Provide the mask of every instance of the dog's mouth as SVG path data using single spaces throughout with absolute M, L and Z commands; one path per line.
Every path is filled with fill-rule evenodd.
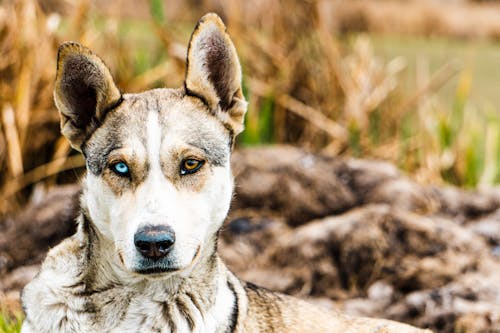
M 150 267 L 137 269 L 133 272 L 140 274 L 145 275 L 151 275 L 158 274 L 175 272 L 181 270 L 181 268 L 175 267 L 151 266 L 153 267 Z
M 193 257 L 193 258 L 189 264 L 185 266 L 180 266 L 167 257 L 163 259 L 155 261 L 147 259 L 143 259 L 137 266 L 133 271 L 138 274 L 145 275 L 155 275 L 183 271 L 192 267 L 197 260 L 200 254 L 200 247 L 199 245 Z

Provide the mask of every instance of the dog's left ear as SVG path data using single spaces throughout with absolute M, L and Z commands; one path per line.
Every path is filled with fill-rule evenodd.
M 188 50 L 185 83 L 186 93 L 201 98 L 210 109 L 236 137 L 243 129 L 243 123 L 247 105 L 242 92 L 241 81 L 241 68 L 235 48 L 229 36 L 226 32 L 226 28 L 220 17 L 213 13 L 209 13 L 201 18 L 191 36 Z

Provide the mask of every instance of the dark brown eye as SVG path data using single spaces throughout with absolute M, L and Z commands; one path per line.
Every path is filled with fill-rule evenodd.
M 196 172 L 203 166 L 204 162 L 204 161 L 193 159 L 187 159 L 182 161 L 180 169 L 180 174 L 182 175 L 191 174 Z

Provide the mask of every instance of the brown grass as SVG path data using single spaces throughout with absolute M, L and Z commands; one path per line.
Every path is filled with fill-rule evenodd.
M 50 142 L 51 147 L 57 141 L 57 119 L 54 113 L 51 95 L 53 76 L 53 69 L 55 65 L 55 47 L 56 41 L 53 33 L 47 25 L 47 18 L 40 10 L 34 1 L 21 1 L 2 5 L 0 9 L 0 75 L 2 79 L 0 83 L 0 109 L 2 113 L 0 148 L 0 167 L 2 171 L 0 175 L 0 182 L 3 191 L 8 183 L 23 177 L 25 171 L 52 159 L 52 150 L 46 144 Z M 6 197 L 1 190 L 0 203 L 6 204 Z M 16 204 L 15 200 L 8 203 Z

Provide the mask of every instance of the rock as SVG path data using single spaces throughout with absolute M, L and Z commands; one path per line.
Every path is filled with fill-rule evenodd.
M 356 198 L 355 194 L 336 171 L 344 166 L 341 161 L 323 156 L 310 154 L 301 150 L 286 146 L 279 146 L 271 148 L 252 149 L 237 151 L 233 156 L 233 168 L 236 180 L 234 208 L 246 208 L 265 209 L 280 212 L 290 225 L 300 225 L 311 219 L 345 211 L 356 205 Z
M 390 284 L 382 280 L 380 280 L 373 283 L 367 290 L 367 295 L 370 300 L 379 302 L 383 306 L 388 306 L 392 301 L 394 297 L 394 287 Z
M 438 332 L 454 332 L 464 328 L 469 332 L 500 332 L 500 291 L 497 286 L 500 285 L 500 263 L 486 258 L 477 270 L 457 276 L 455 280 L 439 288 L 412 292 L 403 298 L 400 303 L 393 304 L 386 312 L 394 319 L 407 318 L 409 314 L 415 317 L 414 323 L 418 325 L 433 326 Z M 488 323 L 487 329 L 482 328 L 484 323 Z
M 491 244 L 495 246 L 500 245 L 500 208 L 492 213 L 476 220 L 469 221 L 467 224 L 468 228 L 485 239 Z

